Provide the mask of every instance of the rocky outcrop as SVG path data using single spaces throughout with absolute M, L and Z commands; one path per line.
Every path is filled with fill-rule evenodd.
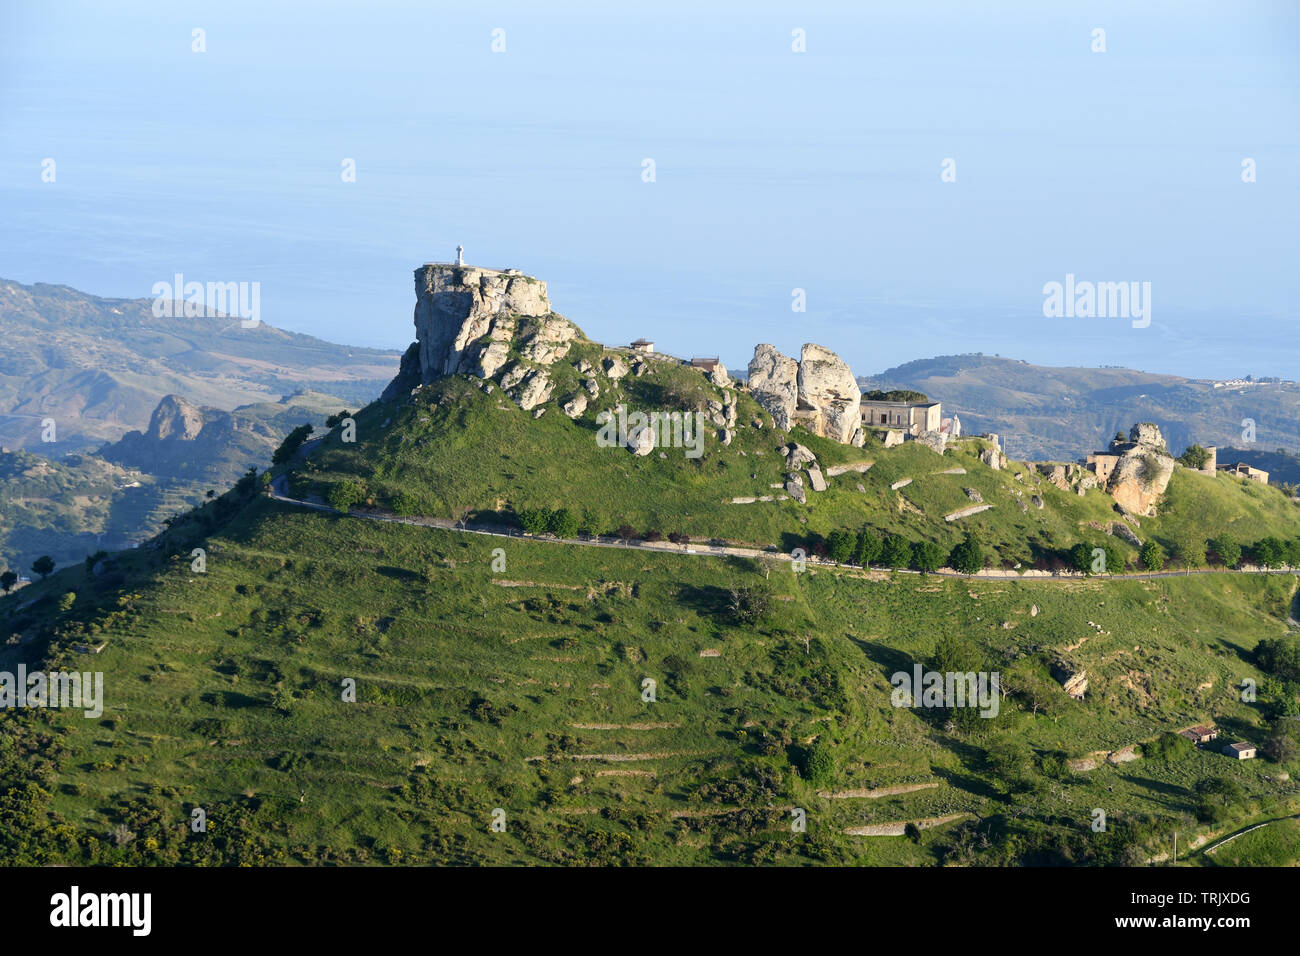
M 815 434 L 844 443 L 851 443 L 855 435 L 861 428 L 860 389 L 848 365 L 829 349 L 813 343 L 803 345 L 797 376 L 797 402 L 794 417 Z
M 1124 511 L 1143 516 L 1154 515 L 1154 506 L 1166 489 L 1175 467 L 1175 461 L 1169 454 L 1159 428 L 1152 423 L 1140 423 L 1133 426 L 1128 443 L 1112 442 L 1111 451 L 1120 455 L 1106 482 L 1106 490 Z
M 917 444 L 930 449 L 941 455 L 945 452 L 948 434 L 935 430 L 929 430 L 921 433 L 916 439 Z
M 860 421 L 860 389 L 848 365 L 831 350 L 813 343 L 803 345 L 799 362 L 785 355 L 769 344 L 758 344 L 748 367 L 748 388 L 758 404 L 772 416 L 778 430 L 787 431 L 795 424 L 800 424 L 813 433 L 843 443 L 861 446 L 865 440 Z
M 446 264 L 426 264 L 415 271 L 416 306 L 414 315 L 421 382 L 428 383 L 444 375 L 460 373 L 491 377 L 506 359 L 521 316 L 546 320 L 537 324 L 533 338 L 540 355 L 576 335 L 576 328 L 566 334 L 562 328 L 571 324 L 551 311 L 545 283 L 514 271 L 505 272 Z
M 553 387 L 549 379 L 549 375 L 545 370 L 535 369 L 528 373 L 520 384 L 516 400 L 522 410 L 529 411 L 550 398 Z
M 773 417 L 775 427 L 781 431 L 787 431 L 791 428 L 798 395 L 798 383 L 799 363 L 782 354 L 773 345 L 761 344 L 756 347 L 748 368 L 748 386 L 756 402 Z
M 580 392 L 575 394 L 562 404 L 563 410 L 568 417 L 576 419 L 584 413 L 588 404 L 587 396 Z
M 178 395 L 170 394 L 163 397 L 154 411 L 144 437 L 152 441 L 176 440 L 191 441 L 197 438 L 205 423 L 204 413 L 200 408 Z

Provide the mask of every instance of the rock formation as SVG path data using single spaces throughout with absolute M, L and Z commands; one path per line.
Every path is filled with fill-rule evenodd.
M 799 370 L 798 362 L 782 354 L 773 345 L 761 344 L 756 347 L 748 368 L 748 386 L 757 403 L 772 416 L 777 430 L 786 432 L 790 429 L 798 395 L 797 379 Z
M 154 411 L 144 437 L 152 441 L 174 440 L 191 441 L 197 438 L 205 423 L 205 416 L 200 408 L 178 395 L 170 394 L 163 397 Z
M 1112 442 L 1110 452 L 1119 456 L 1106 482 L 1106 489 L 1124 511 L 1142 516 L 1154 515 L 1154 506 L 1167 487 L 1175 467 L 1175 460 L 1170 456 L 1158 426 L 1151 423 L 1138 423 L 1131 428 L 1129 442 Z
M 833 352 L 819 345 L 808 343 L 802 348 L 797 377 L 797 403 L 794 417 L 815 434 L 849 444 L 861 430 L 860 389 L 848 365 Z
M 787 357 L 770 344 L 758 344 L 749 365 L 748 387 L 755 399 L 773 418 L 778 430 L 787 431 L 795 424 L 802 425 L 815 434 L 841 442 L 861 445 L 863 440 L 860 422 L 860 389 L 848 365 L 833 352 L 819 345 L 811 343 L 803 345 L 799 362 Z
M 517 332 L 525 325 L 529 330 L 520 346 L 520 353 L 527 360 L 544 366 L 567 353 L 567 344 L 578 334 L 575 326 L 551 311 L 545 283 L 514 271 L 506 272 L 445 264 L 427 264 L 415 270 L 417 358 L 420 382 L 427 383 L 444 375 L 462 373 L 491 378 L 506 361 Z

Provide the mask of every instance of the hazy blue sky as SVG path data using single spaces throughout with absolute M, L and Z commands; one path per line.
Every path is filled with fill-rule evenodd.
M 130 3 L 4 3 L 0 17 L 0 277 L 64 283 L 98 294 L 143 297 L 178 270 L 191 280 L 260 281 L 263 320 L 341 342 L 402 347 L 412 338 L 412 268 L 465 246 L 470 263 L 519 268 L 549 281 L 553 304 L 600 341 L 624 342 L 644 334 L 675 354 L 721 354 L 729 366 L 744 365 L 760 340 L 794 353 L 805 340 L 835 348 L 862 374 L 933 354 L 984 350 L 1049 364 L 1120 364 L 1192 375 L 1277 374 L 1300 379 L 1300 338 L 1295 332 L 1300 210 L 1300 4 L 972 2 L 740 3 Z M 1083 280 L 1152 282 L 1152 326 L 1138 330 L 1126 319 L 1044 319 L 1042 286 L 1069 273 Z M 1241 161 L 1255 159 L 1258 182 L 1242 183 Z M 807 312 L 791 311 L 792 289 L 806 289 Z M 955 159 L 957 182 L 941 183 L 941 162 Z M 56 182 L 40 181 L 44 158 L 56 160 Z M 791 51 L 794 29 L 806 30 L 807 53 Z M 343 159 L 356 160 L 356 183 L 341 181 Z M 191 52 L 193 29 L 205 30 L 206 53 Z M 656 161 L 656 182 L 642 182 L 643 159 Z M 1091 52 L 1096 27 L 1105 29 L 1106 53 Z M 492 52 L 493 29 L 505 30 L 505 53 Z

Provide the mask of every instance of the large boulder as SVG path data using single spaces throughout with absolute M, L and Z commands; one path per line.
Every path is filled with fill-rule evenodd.
M 791 427 L 798 396 L 799 363 L 778 351 L 774 346 L 767 344 L 758 344 L 748 367 L 748 386 L 756 402 L 773 417 L 775 429 L 787 432 Z
M 1123 451 L 1107 480 L 1106 490 L 1124 511 L 1143 516 L 1153 515 L 1155 504 L 1165 491 L 1175 468 L 1175 461 L 1168 453 L 1157 427 L 1151 425 L 1154 435 L 1148 432 L 1142 434 L 1143 440 L 1133 442 L 1133 446 Z M 1134 433 L 1138 433 L 1138 426 L 1134 427 Z
M 844 443 L 850 443 L 861 424 L 861 391 L 848 365 L 832 351 L 820 345 L 809 343 L 803 346 L 798 367 L 796 418 L 804 419 L 814 433 Z

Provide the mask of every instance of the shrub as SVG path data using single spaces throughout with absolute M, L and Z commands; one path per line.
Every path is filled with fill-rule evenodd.
M 63 594 L 60 599 L 58 605 L 60 611 L 69 611 L 75 605 L 77 597 L 75 592 L 69 591 Z
M 819 741 L 810 748 L 804 748 L 800 769 L 801 776 L 811 785 L 815 787 L 827 786 L 833 782 L 835 771 L 835 761 L 829 746 L 823 741 Z
M 644 534 L 644 540 L 648 542 L 658 542 L 664 537 L 660 531 L 653 529 L 648 529 Z
M 1143 754 L 1150 759 L 1158 759 L 1168 763 L 1181 759 L 1189 755 L 1193 750 L 1193 745 L 1191 741 L 1179 734 L 1166 731 L 1159 736 L 1156 740 L 1143 746 Z
M 362 500 L 365 495 L 365 489 L 358 481 L 351 479 L 347 479 L 332 484 L 327 496 L 327 500 L 331 507 L 340 512 L 347 513 L 351 506 Z
M 616 533 L 618 538 L 624 541 L 628 541 L 636 537 L 636 529 L 625 523 L 618 528 Z

